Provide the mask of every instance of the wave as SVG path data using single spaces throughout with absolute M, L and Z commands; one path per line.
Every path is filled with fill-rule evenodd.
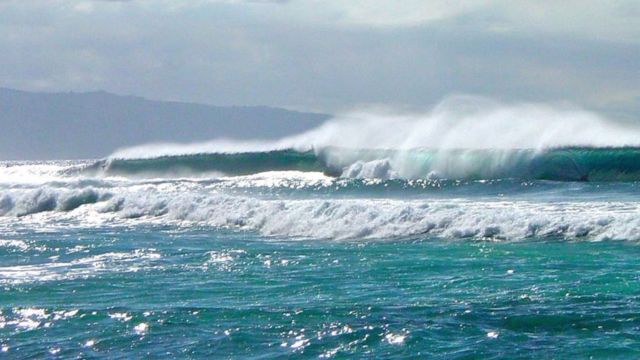
M 17 227 L 166 225 L 207 226 L 253 231 L 268 236 L 306 238 L 359 239 L 414 237 L 493 239 L 518 239 L 548 237 L 571 239 L 617 239 L 640 240 L 640 192 L 640 128 L 613 124 L 590 113 L 533 106 L 462 106 L 445 102 L 425 116 L 392 116 L 352 115 L 331 121 L 304 134 L 274 142 L 216 142 L 186 145 L 149 145 L 122 150 L 103 160 L 50 162 L 0 163 L 0 232 Z
M 513 103 L 507 104 L 476 96 L 452 96 L 446 98 L 428 111 L 411 111 L 395 109 L 372 108 L 338 114 L 318 127 L 303 133 L 272 141 L 257 140 L 245 141 L 226 139 L 217 139 L 207 142 L 184 144 L 147 144 L 116 150 L 111 158 L 149 158 L 193 154 L 257 152 L 290 149 L 301 151 L 330 148 L 367 149 L 391 149 L 400 150 L 423 149 L 445 150 L 449 149 L 543 149 L 573 147 L 640 147 L 640 127 L 637 123 L 621 122 L 605 118 L 598 114 L 564 104 Z
M 195 176 L 213 174 L 233 176 L 253 174 L 269 171 L 286 171 L 321 172 L 332 177 L 375 179 L 443 179 L 478 180 L 503 179 L 570 181 L 640 181 L 640 147 L 607 148 L 577 147 L 540 150 L 528 149 L 458 149 L 436 150 L 427 149 L 395 150 L 350 149 L 329 147 L 312 151 L 299 151 L 292 149 L 257 152 L 194 154 L 137 159 L 122 159 L 114 158 L 98 161 L 82 170 L 86 174 L 113 176 Z
M 577 181 L 634 181 L 640 179 L 640 126 L 612 121 L 590 112 L 562 104 L 553 105 L 524 103 L 504 104 L 484 98 L 471 96 L 453 96 L 445 99 L 428 111 L 416 113 L 378 110 L 343 113 L 307 132 L 274 141 L 237 141 L 221 139 L 197 144 L 150 144 L 118 150 L 111 156 L 88 167 L 85 174 L 126 176 L 177 177 L 237 176 L 269 171 L 312 171 L 335 177 L 374 179 L 459 179 L 467 180 L 506 179 Z
M 21 217 L 42 212 L 59 211 L 65 212 L 73 210 L 85 204 L 93 204 L 110 198 L 111 194 L 91 188 L 71 189 L 39 188 L 39 189 L 22 192 L 17 195 L 11 192 L 4 193 L 0 193 L 0 216 L 12 216 Z
M 66 227 L 75 224 L 82 226 L 126 226 L 147 224 L 189 226 L 197 225 L 257 232 L 267 236 L 281 236 L 297 238 L 356 239 L 376 239 L 406 237 L 425 237 L 512 240 L 536 238 L 588 239 L 593 240 L 615 239 L 640 240 L 640 209 L 637 202 L 622 201 L 538 202 L 510 199 L 413 199 L 329 198 L 285 199 L 230 195 L 197 187 L 185 189 L 180 183 L 169 186 L 137 186 L 104 192 L 88 188 L 74 190 L 48 188 L 0 195 L 6 213 L 0 217 L 0 228 L 15 223 L 14 216 L 20 216 L 20 223 L 28 226 L 32 223 Z
M 137 174 L 158 175 L 197 175 L 201 173 L 216 173 L 230 175 L 246 175 L 269 171 L 282 171 L 286 170 L 307 171 L 315 171 L 335 174 L 313 151 L 301 152 L 293 150 L 279 150 L 277 151 L 229 153 L 193 154 L 188 155 L 164 156 L 154 158 L 126 159 L 112 158 L 99 161 L 83 169 L 84 172 L 111 175 L 133 175 Z

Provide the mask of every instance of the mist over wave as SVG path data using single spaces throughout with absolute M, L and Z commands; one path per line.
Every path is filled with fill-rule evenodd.
M 139 158 L 202 153 L 233 153 L 266 151 L 288 149 L 321 151 L 328 148 L 373 149 L 390 149 L 397 150 L 420 149 L 444 150 L 451 149 L 542 149 L 574 146 L 587 147 L 609 147 L 640 146 L 640 126 L 618 123 L 594 113 L 571 106 L 528 103 L 505 104 L 486 98 L 470 96 L 456 96 L 447 98 L 427 112 L 401 112 L 390 109 L 374 109 L 354 111 L 338 115 L 317 128 L 301 134 L 274 141 L 236 141 L 224 139 L 201 143 L 185 144 L 151 144 L 116 150 L 110 158 Z
M 468 96 L 457 96 L 446 99 L 427 112 L 413 113 L 380 109 L 345 113 L 308 132 L 274 141 L 236 141 L 225 139 L 193 144 L 149 144 L 116 151 L 100 166 L 111 174 L 201 174 L 206 171 L 234 175 L 241 175 L 273 170 L 319 171 L 329 175 L 349 178 L 406 179 L 440 178 L 455 179 L 478 179 L 513 178 L 563 180 L 630 181 L 640 177 L 640 154 L 633 149 L 640 144 L 640 127 L 615 122 L 590 112 L 569 106 L 525 103 L 505 104 L 484 98 Z

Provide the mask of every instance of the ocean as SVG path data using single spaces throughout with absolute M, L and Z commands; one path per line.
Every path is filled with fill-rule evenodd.
M 563 147 L 546 149 L 408 150 L 289 149 L 112 157 L 101 160 L 0 162 L 0 358 L 396 358 L 635 358 L 640 356 L 640 148 L 627 147 Z

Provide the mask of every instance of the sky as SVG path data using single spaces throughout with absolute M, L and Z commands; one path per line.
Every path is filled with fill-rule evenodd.
M 99 90 L 163 100 L 175 100 L 220 105 L 264 105 L 331 113 L 378 105 L 415 109 L 429 108 L 447 96 L 459 94 L 479 95 L 505 101 L 568 103 L 614 117 L 640 121 L 640 2 L 636 0 L 493 1 L 397 0 L 190 0 L 73 1 L 69 0 L 0 0 L 0 86 L 33 91 L 88 91 Z

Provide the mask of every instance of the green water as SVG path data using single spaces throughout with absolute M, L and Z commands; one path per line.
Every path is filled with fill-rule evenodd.
M 42 230 L 35 232 L 26 226 L 3 235 L 0 244 L 0 347 L 0 357 L 15 358 L 253 358 L 264 359 L 288 357 L 383 358 L 636 358 L 640 355 L 640 246 L 630 241 L 575 241 L 551 238 L 501 242 L 420 237 L 404 239 L 365 241 L 300 240 L 262 236 L 253 232 L 216 230 L 208 227 L 134 226 Z
M 323 172 L 333 176 L 343 175 L 361 177 L 420 179 L 435 177 L 447 179 L 506 179 L 511 178 L 532 180 L 630 182 L 640 180 L 640 148 L 634 147 L 612 148 L 568 147 L 542 150 L 526 149 L 458 149 L 443 150 L 425 149 L 391 150 L 332 148 L 319 149 L 315 151 L 297 151 L 293 149 L 237 153 L 205 153 L 130 159 L 114 158 L 100 161 L 74 170 L 85 175 L 105 174 L 118 175 L 136 175 L 187 176 L 209 172 L 216 172 L 231 175 L 245 175 L 268 171 L 294 170 Z M 386 166 L 373 173 L 352 170 L 358 161 L 364 163 L 372 161 L 382 161 Z

